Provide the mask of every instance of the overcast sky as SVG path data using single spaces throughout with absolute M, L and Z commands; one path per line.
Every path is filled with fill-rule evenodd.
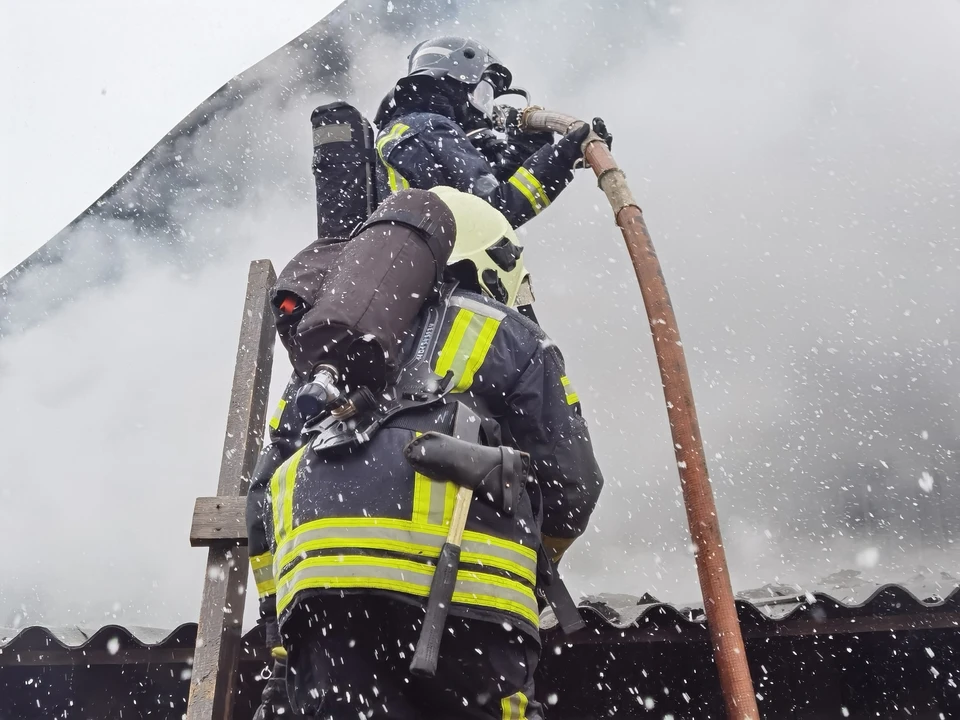
M 79 3 L 68 0 L 0 0 L 0 65 L 3 69 L 3 111 L 0 115 L 0 190 L 0 275 L 6 273 L 83 211 L 192 109 L 230 78 L 252 65 L 324 17 L 340 0 L 289 0 L 270 4 L 257 0 L 157 0 L 149 2 L 101 0 Z

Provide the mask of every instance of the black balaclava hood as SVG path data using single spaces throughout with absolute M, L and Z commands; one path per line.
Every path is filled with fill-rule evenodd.
M 485 126 L 483 119 L 472 107 L 467 99 L 468 88 L 460 83 L 452 82 L 421 75 L 404 77 L 399 80 L 393 90 L 382 102 L 375 118 L 375 123 L 381 131 L 396 117 L 415 112 L 426 112 L 441 115 L 454 121 L 467 132 Z

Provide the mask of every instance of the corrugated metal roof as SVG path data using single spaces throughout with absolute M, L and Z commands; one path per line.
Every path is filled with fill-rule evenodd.
M 838 717 L 842 708 L 851 708 L 851 718 L 902 717 L 960 717 L 960 700 L 956 692 L 960 625 L 960 583 L 927 594 L 898 585 L 878 586 L 865 596 L 867 585 L 840 577 L 831 592 L 800 592 L 791 586 L 768 586 L 744 593 L 738 604 L 750 663 L 764 717 L 816 720 Z M 557 720 L 595 720 L 602 717 L 639 718 L 651 715 L 647 703 L 655 701 L 657 716 L 693 720 L 723 717 L 723 703 L 701 606 L 697 603 L 669 605 L 650 596 L 606 595 L 587 597 L 580 604 L 588 629 L 569 637 L 549 629 L 537 677 L 538 694 Z M 40 720 L 49 717 L 125 717 L 147 707 L 159 709 L 163 717 L 179 717 L 184 713 L 197 625 L 190 622 L 171 631 L 140 627 L 27 627 L 0 631 L 0 716 Z M 234 718 L 251 719 L 263 688 L 262 669 L 270 662 L 261 626 L 243 635 Z M 5 714 L 4 701 L 13 707 Z
M 960 583 L 952 578 L 936 578 L 933 582 L 877 585 L 842 581 L 839 577 L 832 591 L 811 590 L 803 591 L 793 586 L 771 585 L 738 594 L 738 610 L 745 632 L 767 629 L 776 632 L 776 626 L 798 625 L 802 629 L 795 634 L 818 633 L 817 627 L 829 621 L 861 621 L 871 618 L 899 618 L 929 626 L 923 615 L 939 618 L 940 626 L 952 626 L 950 616 L 960 616 Z M 108 625 L 100 628 L 79 626 L 0 628 L 0 653 L 51 650 L 105 651 L 111 654 L 130 649 L 188 649 L 194 647 L 197 630 L 196 623 L 185 623 L 173 630 L 149 627 Z M 602 642 L 605 637 L 613 637 L 630 628 L 640 628 L 649 633 L 656 631 L 665 642 L 682 634 L 689 641 L 689 631 L 706 632 L 702 603 L 664 604 L 650 595 L 599 594 L 583 598 L 578 604 L 591 632 L 591 642 Z M 542 622 L 542 628 L 549 633 L 557 624 L 548 610 Z
M 908 627 L 913 616 L 936 615 L 939 622 L 951 623 L 948 614 L 958 617 L 956 627 L 960 630 L 960 582 L 951 577 L 926 579 L 922 582 L 883 585 L 855 582 L 855 574 L 847 576 L 839 575 L 831 590 L 811 589 L 804 590 L 795 586 L 771 585 L 740 593 L 737 597 L 738 615 L 745 630 L 780 632 L 790 625 L 808 628 L 808 634 L 818 633 L 818 624 L 827 627 L 828 621 L 851 621 L 851 629 L 866 627 L 867 618 L 901 618 Z M 640 597 L 620 594 L 599 594 L 584 598 L 579 604 L 581 614 L 594 632 L 590 642 L 602 641 L 610 632 L 642 627 L 649 631 L 659 630 L 664 640 L 680 635 L 689 636 L 690 631 L 706 632 L 703 602 L 680 604 L 662 603 L 648 593 Z M 556 619 L 549 612 L 541 621 L 541 629 L 549 631 L 556 627 Z M 929 625 L 930 618 L 916 622 Z
M 79 626 L 26 626 L 22 628 L 0 628 L 0 654 L 29 651 L 56 650 L 69 650 L 90 651 L 103 650 L 110 654 L 115 654 L 121 650 L 136 649 L 173 649 L 194 648 L 198 626 L 194 623 L 185 623 L 173 630 L 139 626 L 123 627 L 116 625 L 109 625 L 98 628 Z

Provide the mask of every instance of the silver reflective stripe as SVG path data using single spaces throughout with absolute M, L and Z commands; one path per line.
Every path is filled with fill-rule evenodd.
M 297 528 L 292 536 L 280 545 L 276 554 L 279 569 L 285 567 L 299 555 L 313 550 L 336 549 L 348 551 L 352 548 L 376 549 L 397 552 L 419 557 L 432 558 L 438 557 L 445 539 L 446 528 L 439 528 L 437 533 L 416 530 L 411 522 L 409 529 L 380 526 L 355 527 L 345 526 L 318 527 L 309 529 Z M 483 565 L 509 572 L 533 585 L 536 583 L 536 554 L 532 549 L 517 545 L 528 553 L 511 549 L 492 542 L 468 537 L 473 534 L 468 532 L 461 545 L 461 563 Z
M 429 595 L 434 568 L 421 562 L 361 556 L 338 556 L 305 559 L 282 578 L 277 587 L 277 606 L 279 612 L 289 603 L 295 593 L 305 589 L 320 588 L 326 589 L 349 588 L 382 589 L 425 597 Z M 532 591 L 517 583 L 494 576 L 460 570 L 454 592 L 453 602 L 506 611 L 521 616 L 536 625 L 539 620 L 536 601 Z
M 269 564 L 253 570 L 253 574 L 255 582 L 258 586 L 265 581 L 272 580 L 274 576 L 272 564 Z
M 484 317 L 498 320 L 502 320 L 506 317 L 505 313 L 492 307 L 471 299 L 460 296 L 455 296 L 450 298 L 449 303 L 456 306 L 469 310 Z
M 433 525 L 443 525 L 445 518 L 446 497 L 450 487 L 447 482 L 439 482 L 418 474 L 418 478 L 423 477 L 425 482 L 430 483 L 429 505 L 427 517 L 427 523 Z
M 427 47 L 418 51 L 414 57 L 414 60 L 418 59 L 426 55 L 440 55 L 444 57 L 448 57 L 453 54 L 453 50 L 442 47 Z
M 350 142 L 352 139 L 352 127 L 348 124 L 332 124 L 313 128 L 313 146 L 316 148 L 327 144 L 334 143 Z

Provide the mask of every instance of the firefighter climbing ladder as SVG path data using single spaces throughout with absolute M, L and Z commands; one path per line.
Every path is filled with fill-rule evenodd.
M 277 279 L 270 260 L 258 260 L 250 265 L 216 497 L 199 497 L 196 501 L 190 535 L 191 546 L 209 548 L 186 717 L 190 720 L 229 720 L 232 716 L 234 692 L 241 646 L 241 635 L 249 567 L 245 518 L 245 498 L 252 473 L 262 446 L 275 342 L 275 326 L 269 306 L 269 291 Z
M 187 720 L 229 719 L 240 644 L 247 563 L 244 498 L 261 446 L 274 346 L 274 325 L 268 305 L 268 293 L 276 278 L 269 260 L 251 263 L 217 497 L 197 499 L 191 535 L 192 545 L 210 547 L 187 715 Z M 707 621 L 729 720 L 760 720 L 731 584 L 682 342 L 663 274 L 641 211 L 605 142 L 592 131 L 583 144 L 584 160 L 594 170 L 623 236 L 639 283 L 653 336 L 692 539 Z M 530 106 L 522 114 L 520 126 L 526 130 L 566 133 L 581 122 L 574 117 Z

